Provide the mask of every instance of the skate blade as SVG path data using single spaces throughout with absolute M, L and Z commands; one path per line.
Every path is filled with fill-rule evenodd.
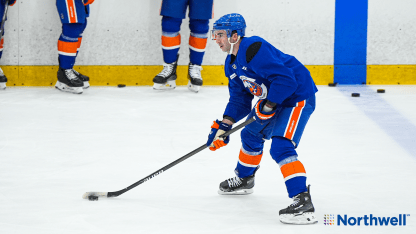
M 84 89 L 88 89 L 90 86 L 89 82 L 88 81 L 84 81 L 83 84 L 84 84 L 82 88 Z
M 188 81 L 188 85 L 187 86 L 190 91 L 197 93 L 199 92 L 201 86 L 197 86 L 190 83 L 192 82 Z
M 246 195 L 251 194 L 255 191 L 252 189 L 244 189 L 236 191 L 228 192 L 223 191 L 219 189 L 218 192 L 218 194 L 223 195 Z
M 298 215 L 293 215 L 289 214 L 283 215 L 279 215 L 279 219 L 282 223 L 289 224 L 304 225 L 317 223 L 318 221 L 316 217 L 314 212 L 308 212 Z
M 0 83 L 0 90 L 5 90 L 6 88 L 6 83 Z
M 153 88 L 155 90 L 172 90 L 176 88 L 176 81 L 174 80 L 170 80 L 172 81 L 167 81 L 166 83 L 162 84 L 158 83 L 154 83 Z
M 83 92 L 83 88 L 81 87 L 70 87 L 65 84 L 58 81 L 57 82 L 55 86 L 55 88 L 59 90 L 64 92 L 68 92 L 76 94 L 82 94 Z

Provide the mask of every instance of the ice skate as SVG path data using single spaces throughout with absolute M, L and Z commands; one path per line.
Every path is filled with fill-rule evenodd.
M 0 90 L 2 90 L 6 89 L 7 78 L 4 74 L 1 68 L 0 69 Z
M 82 94 L 83 90 L 83 86 L 84 84 L 82 80 L 76 75 L 72 69 L 65 69 L 59 68 L 57 75 L 58 76 L 58 80 L 55 86 L 58 89 L 65 92 L 69 92 L 77 94 Z
M 189 90 L 193 92 L 198 93 L 199 90 L 203 83 L 202 77 L 201 74 L 201 70 L 203 70 L 201 66 L 195 64 L 189 63 L 188 72 L 188 80 L 189 78 L 188 85 L 187 85 Z
M 255 184 L 255 174 L 259 167 L 257 167 L 253 174 L 250 176 L 243 178 L 241 178 L 237 176 L 233 178 L 228 179 L 220 183 L 219 189 L 218 192 L 220 195 L 245 195 L 253 193 L 253 188 Z
M 158 90 L 171 90 L 176 88 L 176 81 L 177 77 L 176 73 L 177 65 L 177 61 L 168 64 L 166 63 L 163 64 L 163 69 L 155 78 L 154 76 L 153 83 L 154 81 L 153 89 Z
M 313 224 L 318 222 L 315 212 L 314 206 L 313 206 L 310 194 L 310 184 L 307 192 L 301 193 L 293 197 L 293 203 L 286 208 L 279 211 L 279 218 L 282 223 L 291 224 Z
M 84 75 L 80 73 L 74 69 L 72 69 L 73 71 L 78 77 L 82 82 L 83 80 L 83 89 L 86 89 L 90 87 L 89 80 L 90 80 L 89 77 Z

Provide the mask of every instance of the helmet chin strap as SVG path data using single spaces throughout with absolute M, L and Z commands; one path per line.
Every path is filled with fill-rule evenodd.
M 230 50 L 228 54 L 232 54 L 233 50 L 235 44 L 238 43 L 239 39 L 240 41 L 240 37 L 239 35 L 236 41 L 236 42 L 233 43 L 230 41 L 231 37 L 228 38 L 228 40 L 231 45 L 231 46 Z

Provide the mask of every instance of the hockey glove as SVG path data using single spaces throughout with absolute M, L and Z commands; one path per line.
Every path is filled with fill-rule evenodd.
M 222 147 L 227 145 L 229 143 L 230 137 L 228 136 L 224 139 L 219 137 L 227 131 L 229 131 L 232 127 L 233 126 L 228 124 L 218 121 L 220 120 L 216 120 L 211 127 L 211 131 L 208 137 L 208 140 L 206 144 L 209 148 L 210 150 L 214 151 Z
M 95 0 L 84 0 L 84 5 L 86 6 L 93 3 Z
M 16 0 L 9 0 L 8 5 L 13 6 L 16 2 Z M 2 0 L 1 2 L 4 6 L 6 4 L 6 0 Z
M 253 109 L 252 112 L 254 112 L 253 115 L 255 117 L 256 121 L 262 125 L 269 123 L 272 118 L 276 113 L 278 108 L 276 108 L 276 104 L 266 100 L 259 100 Z

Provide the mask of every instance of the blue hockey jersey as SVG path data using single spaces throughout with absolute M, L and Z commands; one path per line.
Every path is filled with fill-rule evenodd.
M 261 37 L 254 36 L 242 38 L 237 55 L 228 55 L 225 62 L 225 74 L 229 80 L 229 88 L 230 98 L 223 116 L 228 116 L 232 118 L 237 122 L 250 113 L 252 104 L 253 97 L 256 96 L 260 99 L 266 99 L 279 105 L 285 107 L 291 107 L 295 106 L 297 102 L 307 99 L 316 93 L 317 89 L 311 76 L 307 68 L 291 55 L 285 54 L 276 48 Z

